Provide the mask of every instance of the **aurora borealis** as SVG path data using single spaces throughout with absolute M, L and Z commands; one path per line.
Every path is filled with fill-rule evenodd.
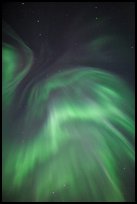
M 135 176 L 135 151 L 134 147 L 135 137 L 135 124 L 134 120 L 135 108 L 134 92 L 127 82 L 120 77 L 114 72 L 95 65 L 97 61 L 105 67 L 108 61 L 110 67 L 114 60 L 118 60 L 122 64 L 125 60 L 128 65 L 129 61 L 125 56 L 130 56 L 126 50 L 126 41 L 118 36 L 103 34 L 86 42 L 82 41 L 76 49 L 74 54 L 73 49 L 69 47 L 68 51 L 64 53 L 50 64 L 48 60 L 49 54 L 43 56 L 46 61 L 40 60 L 36 61 L 35 56 L 35 52 L 13 30 L 4 21 L 3 25 L 2 54 L 2 165 L 2 187 L 3 201 L 16 202 L 84 202 L 133 202 L 135 194 L 134 184 Z M 111 42 L 115 42 L 112 49 Z M 74 32 L 74 36 L 77 36 L 77 32 Z M 118 42 L 122 45 L 119 47 Z M 82 29 L 87 32 L 85 28 Z

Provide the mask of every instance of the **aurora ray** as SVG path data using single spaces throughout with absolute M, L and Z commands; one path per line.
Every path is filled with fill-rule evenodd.
M 21 72 L 18 61 L 19 57 L 18 55 L 19 51 L 10 45 L 3 44 L 3 104 L 4 115 L 3 120 L 3 148 L 2 185 L 4 197 L 9 196 L 11 200 L 22 201 L 65 201 L 90 201 L 97 202 L 132 201 L 134 196 L 129 197 L 129 190 L 124 187 L 134 183 L 134 132 L 135 128 L 134 121 L 134 94 L 121 79 L 114 75 L 93 67 L 72 67 L 67 71 L 63 71 L 37 83 L 30 90 L 24 114 L 16 123 L 17 128 L 13 130 L 12 125 L 9 127 L 6 120 L 12 122 L 12 116 L 9 110 L 15 96 L 15 92 L 17 87 L 31 67 L 32 61 L 32 52 L 22 41 L 18 41 L 25 53 L 29 53 L 29 58 L 26 59 L 26 64 Z M 26 137 L 24 143 L 19 142 L 12 138 L 15 133 L 21 139 L 20 131 L 25 130 Z M 41 125 L 34 131 L 36 124 Z M 123 175 L 123 168 L 127 170 Z M 17 101 L 16 105 L 21 102 Z

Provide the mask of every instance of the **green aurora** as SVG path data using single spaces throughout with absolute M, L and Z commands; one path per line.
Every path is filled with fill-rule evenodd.
M 2 169 L 2 186 L 3 196 L 5 200 L 22 201 L 50 201 L 56 201 L 65 202 L 69 201 L 102 202 L 122 202 L 134 200 L 134 133 L 135 129 L 134 120 L 134 94 L 121 79 L 114 75 L 96 68 L 88 67 L 73 67 L 67 71 L 55 74 L 46 80 L 41 80 L 31 88 L 24 113 L 24 115 L 15 122 L 14 128 L 12 128 L 12 115 L 10 110 L 13 105 L 16 91 L 18 86 L 30 70 L 33 62 L 33 57 L 32 52 L 18 37 L 17 39 L 13 33 L 12 38 L 18 43 L 25 54 L 25 61 L 21 67 L 21 57 L 18 49 L 11 45 L 3 43 L 2 52 L 2 62 L 3 114 L 3 119 L 2 152 L 3 156 Z M 25 131 L 26 137 L 22 143 L 21 130 Z M 14 134 L 18 140 L 12 139 Z M 41 124 L 38 129 L 35 124 Z M 21 102 L 17 100 L 15 106 Z

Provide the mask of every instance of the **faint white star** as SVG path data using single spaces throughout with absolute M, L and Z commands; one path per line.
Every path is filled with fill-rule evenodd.
M 67 13 L 64 15 L 67 17 L 70 15 Z
M 125 168 L 124 166 L 123 170 L 127 169 Z
M 76 42 L 73 44 L 76 46 L 79 44 Z

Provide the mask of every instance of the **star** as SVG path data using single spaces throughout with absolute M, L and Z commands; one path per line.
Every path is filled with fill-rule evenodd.
M 67 17 L 70 15 L 67 13 L 64 15 Z
M 126 170 L 125 166 L 123 169 L 124 170 Z
M 41 21 L 38 19 L 37 22 L 38 23 Z
M 96 6 L 93 8 L 97 9 L 99 7 Z
M 24 2 L 20 3 L 23 5 L 24 5 Z
M 40 34 L 39 32 L 39 36 L 42 36 L 41 32 Z
M 76 46 L 79 44 L 76 42 L 73 44 Z
M 129 47 L 132 49 L 135 47 L 133 46 Z
M 96 20 L 98 20 L 98 17 L 96 17 Z

